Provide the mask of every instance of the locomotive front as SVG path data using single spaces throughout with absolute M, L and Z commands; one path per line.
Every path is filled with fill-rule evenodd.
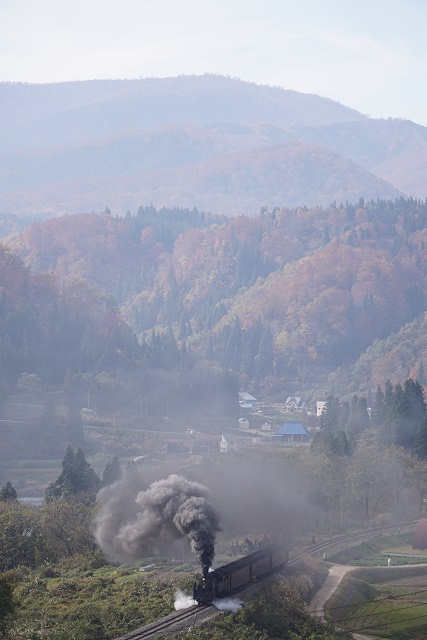
M 202 578 L 194 583 L 193 594 L 193 599 L 200 605 L 211 605 L 214 599 L 215 595 L 215 588 L 213 572 L 209 573 L 209 567 L 203 567 Z

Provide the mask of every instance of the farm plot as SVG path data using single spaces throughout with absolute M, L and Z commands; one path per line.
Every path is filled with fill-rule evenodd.
M 427 636 L 427 567 L 402 567 L 358 569 L 347 575 L 336 592 L 330 599 L 325 607 L 325 613 L 340 627 L 375 637 L 392 640 L 424 640 Z

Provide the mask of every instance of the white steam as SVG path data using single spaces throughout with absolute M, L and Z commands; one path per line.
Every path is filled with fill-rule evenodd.
M 219 610 L 232 613 L 236 613 L 242 606 L 242 602 L 238 599 L 234 598 L 225 598 L 223 599 L 218 599 L 214 600 L 213 605 Z
M 188 608 L 197 604 L 197 603 L 191 596 L 186 594 L 182 590 L 178 590 L 175 594 L 174 606 L 175 610 L 180 610 Z

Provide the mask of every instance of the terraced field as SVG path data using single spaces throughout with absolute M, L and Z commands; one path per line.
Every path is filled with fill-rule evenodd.
M 427 636 L 427 565 L 363 567 L 348 573 L 344 578 L 338 588 L 325 607 L 326 614 L 340 627 L 369 636 L 390 640 L 425 640 Z M 402 546 L 402 555 L 407 547 L 405 542 Z M 354 555 L 358 550 L 352 549 L 349 555 Z M 397 561 L 397 555 L 393 557 L 393 562 Z

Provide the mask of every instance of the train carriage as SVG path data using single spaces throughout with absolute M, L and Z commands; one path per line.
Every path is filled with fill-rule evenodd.
M 214 599 L 232 595 L 259 579 L 272 573 L 285 565 L 288 558 L 288 549 L 286 544 L 277 544 L 259 550 L 210 572 L 205 571 L 202 580 L 194 584 L 193 598 L 200 604 L 211 604 Z
M 251 577 L 253 581 L 264 575 L 269 573 L 271 570 L 271 554 L 263 557 L 259 559 L 253 561 L 251 565 Z

